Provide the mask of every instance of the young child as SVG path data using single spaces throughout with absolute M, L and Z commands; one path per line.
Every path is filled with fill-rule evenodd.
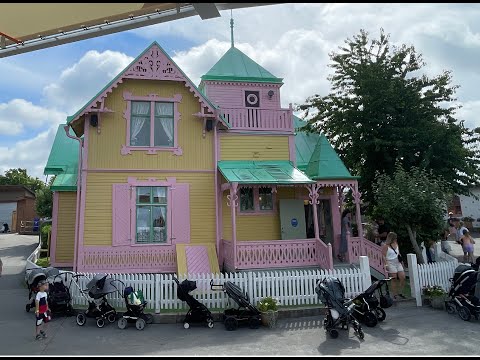
M 473 263 L 473 258 L 474 246 L 475 242 L 473 238 L 471 236 L 467 228 L 463 231 L 463 235 L 461 239 L 463 249 L 464 253 L 464 262 L 468 262 Z
M 35 302 L 36 326 L 36 334 L 35 339 L 38 340 L 42 338 L 46 338 L 47 336 L 45 331 L 46 325 L 43 324 L 47 322 L 51 319 L 50 318 L 47 298 L 48 282 L 44 280 L 41 280 L 38 285 L 39 290 L 36 296 Z

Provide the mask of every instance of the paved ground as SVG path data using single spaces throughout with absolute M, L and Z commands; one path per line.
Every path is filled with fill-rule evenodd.
M 48 339 L 37 341 L 33 340 L 34 328 L 34 314 L 25 312 L 24 307 L 27 300 L 27 290 L 22 287 L 24 261 L 36 246 L 36 238 L 16 235 L 0 236 L 0 256 L 4 262 L 4 275 L 0 280 L 0 302 L 2 306 L 2 315 L 0 319 L 0 355 L 30 355 L 35 354 L 64 355 L 205 355 L 398 355 L 479 355 L 478 334 L 480 327 L 479 321 L 464 322 L 456 315 L 449 315 L 445 312 L 426 307 L 417 308 L 411 302 L 387 309 L 387 320 L 375 328 L 364 328 L 365 338 L 362 342 L 351 332 L 341 331 L 338 339 L 330 339 L 321 328 L 321 316 L 281 320 L 277 329 L 261 328 L 257 330 L 243 328 L 228 333 L 220 323 L 216 323 L 214 329 L 195 327 L 185 330 L 181 324 L 148 325 L 142 332 L 132 328 L 121 330 L 113 324 L 99 330 L 91 320 L 83 327 L 77 326 L 73 317 L 55 319 L 49 324 Z

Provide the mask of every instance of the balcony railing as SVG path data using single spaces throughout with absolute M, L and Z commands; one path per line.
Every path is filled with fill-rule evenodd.
M 292 116 L 293 114 L 291 109 L 281 109 L 277 110 L 271 109 L 241 108 L 221 108 L 220 113 L 230 125 L 233 130 L 253 130 L 276 131 L 293 131 L 293 121 Z

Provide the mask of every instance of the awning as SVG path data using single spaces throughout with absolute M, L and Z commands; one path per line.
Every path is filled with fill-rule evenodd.
M 247 160 L 239 161 L 226 161 L 218 161 L 218 168 L 227 181 L 231 183 L 234 182 L 241 184 L 305 184 L 316 183 L 309 178 L 297 168 L 293 166 L 291 162 L 287 160 L 251 161 Z

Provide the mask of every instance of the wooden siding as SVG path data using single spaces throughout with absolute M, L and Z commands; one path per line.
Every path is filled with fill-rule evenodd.
M 274 214 L 252 215 L 239 215 L 237 207 L 236 217 L 237 225 L 237 241 L 274 240 L 281 240 L 280 227 L 280 219 L 278 210 Z M 231 209 L 226 204 L 228 191 L 224 192 L 222 208 L 223 212 L 223 239 L 228 240 L 232 240 Z M 276 196 L 276 205 L 278 209 L 278 199 L 295 199 L 295 189 L 291 188 L 279 187 Z
M 84 246 L 110 246 L 112 242 L 112 184 L 127 183 L 127 177 L 135 177 L 140 180 L 146 180 L 151 177 L 160 180 L 164 180 L 168 177 L 175 177 L 177 183 L 190 183 L 190 232 L 191 236 L 190 243 L 216 243 L 215 203 L 214 182 L 214 173 L 184 173 L 89 173 L 87 179 L 84 236 Z
M 191 114 L 197 113 L 201 110 L 200 103 L 181 82 L 146 80 L 137 80 L 127 79 L 122 83 L 105 99 L 105 106 L 116 112 L 101 114 L 99 123 L 100 134 L 91 127 L 89 133 L 89 145 L 88 168 L 140 169 L 184 169 L 188 170 L 207 169 L 213 169 L 213 132 L 206 132 L 206 138 L 202 137 L 203 121 Z M 173 98 L 175 94 L 182 94 L 182 99 L 178 106 L 181 117 L 178 123 L 178 143 L 184 153 L 178 156 L 169 151 L 158 151 L 156 155 L 149 155 L 144 151 L 134 151 L 130 154 L 124 156 L 119 152 L 126 141 L 126 122 L 123 116 L 127 103 L 122 97 L 125 90 L 135 96 L 147 96 L 151 94 L 156 94 L 160 97 Z
M 75 223 L 76 217 L 76 192 L 59 192 L 58 207 L 58 217 L 57 234 L 55 254 L 55 261 L 59 263 L 64 263 L 73 262 L 74 258 Z
M 250 91 L 259 91 L 260 95 L 260 109 L 278 109 L 281 107 L 280 100 L 280 89 L 276 86 L 253 86 L 246 83 L 234 84 L 224 85 L 226 84 L 211 83 L 207 82 L 205 86 L 207 97 L 222 108 L 245 108 L 245 98 L 244 94 L 245 90 Z M 272 89 L 274 93 L 271 99 L 269 98 L 268 93 Z
M 289 160 L 289 151 L 288 136 L 255 135 L 239 134 L 220 135 L 220 156 L 219 160 Z

